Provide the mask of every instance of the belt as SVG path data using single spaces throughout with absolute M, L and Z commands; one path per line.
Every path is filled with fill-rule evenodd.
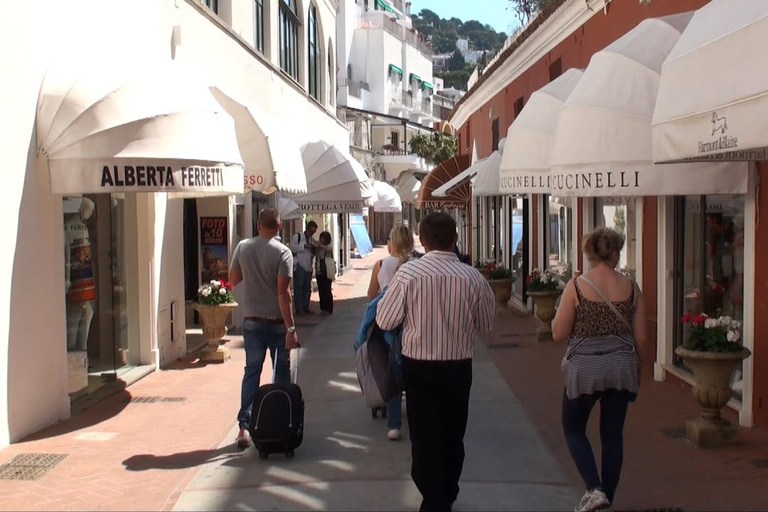
M 248 316 L 243 319 L 260 323 L 277 324 L 283 324 L 284 320 L 281 318 L 266 318 L 255 316 Z

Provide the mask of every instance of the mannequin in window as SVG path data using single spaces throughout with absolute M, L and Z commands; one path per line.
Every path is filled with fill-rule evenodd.
M 65 272 L 67 315 L 67 351 L 86 351 L 89 331 L 94 314 L 94 303 L 96 296 L 94 273 L 91 258 L 91 247 L 88 227 L 85 223 L 93 214 L 95 207 L 94 203 L 86 198 L 82 198 L 78 212 L 64 215 L 65 257 Z

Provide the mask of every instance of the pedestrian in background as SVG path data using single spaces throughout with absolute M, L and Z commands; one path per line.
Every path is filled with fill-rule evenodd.
M 587 511 L 606 509 L 612 506 L 619 481 L 623 460 L 623 433 L 628 404 L 636 399 L 640 381 L 640 349 L 646 341 L 645 310 L 642 294 L 634 281 L 616 270 L 625 239 L 616 231 L 606 228 L 599 228 L 584 237 L 583 249 L 592 268 L 588 272 L 570 281 L 565 289 L 552 325 L 553 337 L 556 341 L 569 343 L 562 363 L 565 385 L 562 407 L 562 426 L 571 455 L 587 488 L 576 510 Z M 598 400 L 600 404 L 601 469 L 599 473 L 586 430 L 591 411 Z
M 312 277 L 313 261 L 316 249 L 316 243 L 313 237 L 318 228 L 317 223 L 313 221 L 307 223 L 305 231 L 297 233 L 291 238 L 291 250 L 295 259 L 294 272 L 294 301 L 295 313 L 298 315 L 310 313 L 311 281 Z
M 275 381 L 279 383 L 290 383 L 290 350 L 298 346 L 298 339 L 295 328 L 290 287 L 293 271 L 293 259 L 290 250 L 283 244 L 274 239 L 282 225 L 278 212 L 272 208 L 266 208 L 259 213 L 259 235 L 242 241 L 235 247 L 230 267 L 230 277 L 233 287 L 243 281 L 244 298 L 240 306 L 244 313 L 243 333 L 246 363 L 241 386 L 241 405 L 237 418 L 239 429 L 237 444 L 242 449 L 249 447 L 248 429 L 250 422 L 253 402 L 260 384 L 260 377 L 268 349 L 273 362 L 277 356 Z
M 387 240 L 387 247 L 390 255 L 380 260 L 374 265 L 368 290 L 368 298 L 373 301 L 387 289 L 399 268 L 405 263 L 413 258 L 414 244 L 413 234 L 408 227 L 401 225 L 393 228 Z M 389 439 L 394 441 L 400 439 L 402 424 L 402 395 L 398 394 L 389 401 L 386 406 L 388 431 L 387 435 Z M 376 313 L 375 304 L 371 317 L 371 324 Z M 392 347 L 392 339 L 386 335 L 385 339 Z M 395 357 L 398 363 L 403 363 L 399 354 Z M 396 334 L 401 337 L 401 330 Z M 363 326 L 367 325 L 364 320 Z
M 329 270 L 326 263 L 326 257 L 333 257 L 332 238 L 330 232 L 324 231 L 318 237 L 319 241 L 316 247 L 316 268 L 315 273 L 318 289 L 320 311 L 321 315 L 329 315 L 333 313 L 333 301 L 332 284 L 334 276 L 328 274 Z M 330 270 L 335 272 L 335 268 Z
M 379 304 L 376 321 L 383 330 L 391 330 L 402 324 L 402 345 L 403 379 L 407 399 L 406 406 L 412 449 L 411 475 L 423 498 L 420 511 L 450 511 L 459 493 L 459 485 L 465 454 L 463 441 L 467 424 L 476 330 L 487 334 L 492 330 L 495 306 L 494 296 L 487 281 L 477 269 L 461 263 L 452 250 L 457 240 L 456 222 L 449 214 L 440 212 L 427 215 L 420 224 L 420 241 L 427 251 L 425 255 L 400 267 Z

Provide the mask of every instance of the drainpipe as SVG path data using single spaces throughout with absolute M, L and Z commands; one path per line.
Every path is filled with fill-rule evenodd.
M 404 119 L 402 122 L 404 130 L 404 138 L 403 136 L 404 144 L 404 149 L 407 155 L 408 149 L 407 128 L 407 120 Z

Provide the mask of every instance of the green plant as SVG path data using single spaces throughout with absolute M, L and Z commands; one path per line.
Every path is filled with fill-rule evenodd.
M 198 289 L 197 302 L 201 304 L 212 305 L 217 305 L 235 302 L 233 296 L 231 283 L 224 280 L 212 280 L 208 283 L 204 284 Z
M 527 292 L 553 292 L 564 288 L 564 284 L 559 273 L 551 269 L 547 269 L 542 272 L 538 269 L 534 269 L 527 278 Z
M 682 318 L 682 322 L 688 326 L 688 336 L 683 346 L 687 349 L 706 352 L 736 352 L 742 349 L 740 331 L 741 323 L 727 316 L 721 316 L 716 318 L 703 314 L 693 315 L 686 313 Z
M 418 134 L 414 136 L 409 140 L 409 144 L 411 151 L 432 164 L 438 164 L 456 155 L 457 143 L 456 137 L 439 132 L 434 132 L 430 134 Z
M 515 280 L 517 276 L 513 271 L 502 264 L 499 264 L 491 260 L 478 260 L 474 266 L 490 280 L 511 279 Z

